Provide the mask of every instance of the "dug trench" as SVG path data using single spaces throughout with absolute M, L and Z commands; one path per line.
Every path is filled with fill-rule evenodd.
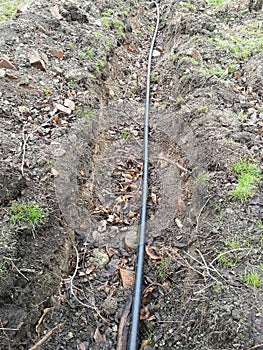
M 38 89 L 26 97 L 14 79 L 3 77 L 2 103 L 3 141 L 1 148 L 6 163 L 1 171 L 6 182 L 3 188 L 2 212 L 4 217 L 2 235 L 9 247 L 2 245 L 5 277 L 1 281 L 1 349 L 28 349 L 35 344 L 44 349 L 124 349 L 129 325 L 129 306 L 134 277 L 141 198 L 143 127 L 146 63 L 149 44 L 155 20 L 155 9 L 136 2 L 127 2 L 125 14 L 123 6 L 116 1 L 94 5 L 87 0 L 77 4 L 68 3 L 58 7 L 63 19 L 52 18 L 48 5 L 33 4 L 27 13 L 2 26 L 3 36 L 14 42 L 1 44 L 11 57 L 18 31 L 24 46 L 27 40 L 28 20 L 34 18 L 36 37 L 42 50 L 53 45 L 58 36 L 64 52 L 64 59 L 51 61 L 50 72 L 57 71 L 53 82 L 47 72 L 39 74 L 36 68 L 21 64 L 20 69 Z M 247 12 L 248 4 L 233 3 L 217 10 L 203 1 L 182 2 L 178 3 L 166 0 L 160 4 L 162 19 L 154 52 L 151 89 L 149 186 L 147 235 L 140 340 L 142 349 L 259 349 L 262 345 L 262 194 L 259 183 L 247 201 L 242 202 L 230 195 L 238 180 L 232 164 L 246 158 L 262 166 L 262 101 L 260 68 L 262 64 L 262 53 L 253 51 L 247 59 L 240 58 L 236 66 L 236 75 L 227 68 L 224 50 L 215 46 L 213 39 L 216 33 L 223 36 L 242 20 L 250 28 L 259 20 L 260 14 Z M 40 203 L 46 210 L 48 219 L 33 232 L 26 226 L 13 228 L 8 210 L 15 201 L 30 201 Z M 61 101 L 65 95 L 77 105 L 68 116 L 63 110 L 53 115 L 48 107 Z M 247 270 L 259 275 L 259 285 L 246 283 L 244 276 Z M 24 140 L 28 132 L 32 137 L 27 140 L 24 164 L 18 139 Z M 225 76 L 211 70 L 211 64 L 225 68 Z M 16 114 L 20 105 L 27 105 L 31 112 Z M 42 81 L 41 86 L 51 91 L 47 95 L 39 92 L 38 79 Z M 121 19 L 123 26 L 114 27 L 113 19 Z M 91 60 L 89 50 L 99 56 Z M 21 47 L 16 56 L 23 59 Z M 15 89 L 16 99 L 12 98 L 11 89 Z M 109 26 L 101 26 L 106 17 Z M 15 230 L 11 235 L 6 235 L 7 230 Z

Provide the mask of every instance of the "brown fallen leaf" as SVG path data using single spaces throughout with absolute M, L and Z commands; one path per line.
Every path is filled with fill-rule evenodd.
M 158 260 L 162 259 L 162 254 L 159 248 L 152 246 L 151 247 L 147 246 L 145 248 L 146 253 L 150 258 L 154 260 Z
M 94 334 L 94 339 L 96 343 L 98 343 L 105 342 L 106 340 L 106 338 L 104 334 L 102 335 L 98 328 L 96 328 L 96 330 Z
M 133 271 L 121 268 L 119 269 L 123 285 L 125 287 L 133 286 L 134 282 L 134 273 Z
M 11 69 L 16 70 L 17 68 L 12 64 L 10 60 L 2 57 L 0 57 L 0 68 Z

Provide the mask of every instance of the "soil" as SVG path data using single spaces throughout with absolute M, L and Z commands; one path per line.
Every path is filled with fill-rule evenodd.
M 143 128 L 147 59 L 156 19 L 155 7 L 140 1 L 80 1 L 35 1 L 0 27 L 0 56 L 10 63 L 0 68 L 1 167 L 0 172 L 1 183 L 0 196 L 2 217 L 0 243 L 0 349 L 126 349 L 131 299 L 136 263 L 137 239 L 141 201 L 141 182 L 143 155 Z M 263 349 L 263 271 L 262 248 L 263 242 L 262 181 L 255 186 L 248 199 L 241 201 L 230 193 L 238 183 L 233 164 L 243 159 L 256 163 L 262 170 L 263 94 L 262 5 L 260 1 L 226 1 L 220 6 L 213 5 L 213 1 L 192 0 L 188 1 L 163 0 L 159 5 L 161 18 L 153 59 L 151 81 L 149 184 L 147 235 L 140 331 L 140 347 L 145 350 L 155 349 L 202 350 Z M 42 207 L 46 217 L 34 229 L 25 223 L 13 223 L 10 208 L 17 203 L 35 203 Z M 258 277 L 257 282 L 248 280 L 249 273 Z

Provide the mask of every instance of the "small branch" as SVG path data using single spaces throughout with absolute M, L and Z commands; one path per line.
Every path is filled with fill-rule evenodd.
M 13 328 L 15 329 L 11 328 L 1 328 L 0 326 L 0 331 L 17 331 L 20 329 Z
M 12 265 L 17 271 L 21 276 L 23 276 L 29 283 L 29 280 L 18 268 L 14 263 L 12 259 L 5 257 L 5 259 L 10 261 Z
M 60 328 L 61 328 L 62 324 L 61 323 L 59 324 L 52 329 L 41 339 L 34 345 L 28 350 L 36 350 L 42 345 L 43 345 L 44 341 L 45 343 L 51 335 Z
M 127 328 L 128 318 L 129 315 L 132 302 L 132 297 L 130 294 L 128 301 L 127 301 L 122 314 L 120 321 L 118 333 L 118 337 L 116 350 L 121 350 L 126 349 L 127 345 L 127 340 L 128 332 Z
M 214 262 L 216 262 L 220 257 L 230 253 L 238 251 L 251 250 L 251 248 L 235 248 L 237 249 L 233 249 L 219 254 L 210 264 L 210 266 L 213 266 Z
M 195 231 L 197 232 L 199 227 L 199 223 L 200 217 L 204 209 L 211 198 L 210 196 L 206 201 L 202 208 L 201 209 L 197 217 L 196 222 L 196 226 Z
M 73 283 L 74 280 L 76 276 L 78 268 L 79 268 L 79 254 L 77 249 L 74 245 L 74 247 L 76 254 L 76 260 L 77 258 L 75 269 L 73 275 L 65 280 L 66 283 L 67 281 L 70 285 L 70 291 L 72 295 L 78 303 L 87 308 L 95 311 L 103 321 L 108 323 L 108 322 L 100 313 L 96 307 L 89 304 L 87 304 L 81 301 L 76 295 L 74 291 L 74 288 L 76 288 Z
M 23 177 L 24 175 L 24 165 L 25 161 L 26 145 L 29 138 L 29 134 L 26 138 L 25 135 L 25 128 L 23 125 L 22 136 L 22 156 L 21 169 L 21 173 Z

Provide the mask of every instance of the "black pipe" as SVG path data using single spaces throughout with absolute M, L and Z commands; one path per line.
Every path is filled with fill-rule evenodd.
M 155 42 L 159 25 L 160 16 L 158 4 L 154 1 L 153 3 L 156 7 L 156 12 L 157 18 L 155 30 L 153 35 L 150 49 L 148 59 L 147 81 L 146 86 L 146 101 L 145 106 L 144 129 L 144 149 L 143 168 L 142 191 L 142 203 L 140 221 L 140 227 L 137 259 L 137 263 L 133 295 L 132 308 L 131 323 L 129 337 L 128 350 L 134 350 L 138 349 L 138 342 L 139 330 L 140 316 L 141 302 L 143 278 L 144 254 L 146 230 L 148 186 L 148 147 L 149 125 L 150 90 L 150 79 L 152 55 Z

